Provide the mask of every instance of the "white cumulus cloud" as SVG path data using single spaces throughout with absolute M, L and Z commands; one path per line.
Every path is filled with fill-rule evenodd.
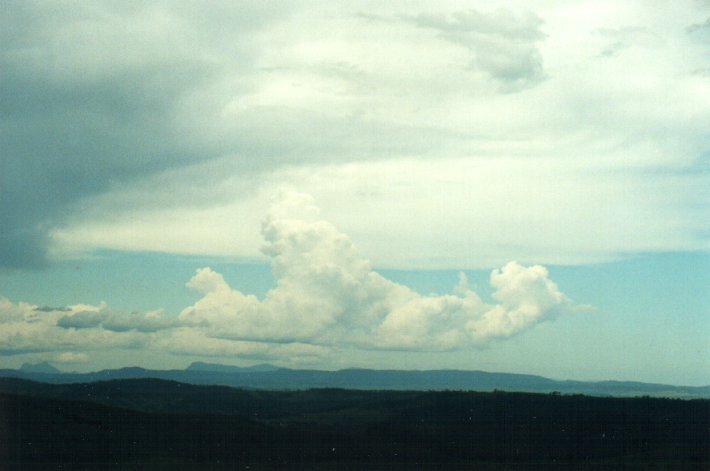
M 491 301 L 485 300 L 470 288 L 464 273 L 450 294 L 426 296 L 382 276 L 358 250 L 350 238 L 321 216 L 311 195 L 292 191 L 281 191 L 262 223 L 263 253 L 270 258 L 275 284 L 262 298 L 233 289 L 221 274 L 207 267 L 198 269 L 185 286 L 200 293 L 201 298 L 174 316 L 160 310 L 128 313 L 112 310 L 105 302 L 95 305 L 80 303 L 64 307 L 41 307 L 0 297 L 0 351 L 5 355 L 35 355 L 51 352 L 53 360 L 60 363 L 91 363 L 99 351 L 137 351 L 165 356 L 218 357 L 277 362 L 294 366 L 320 364 L 324 359 L 343 351 L 452 351 L 473 348 L 526 331 L 541 322 L 578 309 L 559 289 L 542 265 L 526 266 L 511 261 L 490 274 Z
M 186 325 L 204 329 L 208 336 L 215 339 L 233 339 L 243 341 L 298 342 L 322 345 L 352 345 L 366 348 L 416 350 L 451 350 L 484 344 L 495 339 L 511 336 L 559 313 L 576 308 L 549 278 L 547 270 L 541 266 L 525 267 L 513 261 L 492 272 L 490 279 L 496 304 L 488 304 L 466 286 L 465 276 L 450 295 L 425 296 L 381 276 L 357 250 L 349 238 L 330 223 L 321 219 L 311 196 L 287 191 L 277 201 L 262 225 L 262 233 L 266 243 L 262 251 L 270 257 L 276 285 L 261 299 L 230 288 L 221 275 L 208 268 L 201 268 L 186 285 L 204 294 L 202 298 L 179 314 L 179 320 Z
M 107 307 L 104 302 L 97 306 L 79 304 L 62 308 L 42 308 L 26 302 L 15 303 L 0 296 L 0 352 L 4 355 L 19 355 L 36 352 L 58 352 L 73 351 L 78 353 L 90 350 L 101 350 L 117 348 L 129 349 L 144 348 L 149 340 L 146 334 L 142 332 L 103 328 L 101 326 L 106 319 Z

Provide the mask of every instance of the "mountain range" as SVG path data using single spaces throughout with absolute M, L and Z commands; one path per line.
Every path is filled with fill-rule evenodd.
M 61 372 L 48 363 L 26 364 L 18 369 L 0 369 L 0 377 L 11 377 L 56 384 L 83 383 L 120 379 L 156 378 L 197 385 L 217 385 L 253 389 L 284 390 L 303 390 L 315 388 L 336 388 L 370 390 L 389 390 L 440 391 L 444 390 L 495 391 L 576 394 L 623 397 L 641 396 L 683 398 L 710 398 L 710 386 L 682 386 L 626 381 L 608 381 L 590 382 L 566 380 L 556 380 L 533 375 L 460 370 L 383 370 L 350 368 L 335 371 L 281 368 L 267 363 L 246 367 L 198 362 L 194 362 L 185 369 L 155 370 L 133 367 L 110 369 L 86 373 L 75 373 Z

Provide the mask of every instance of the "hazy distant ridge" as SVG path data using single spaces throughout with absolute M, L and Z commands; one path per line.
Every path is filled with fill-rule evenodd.
M 0 371 L 0 377 L 14 377 L 59 384 L 81 382 L 91 382 L 120 379 L 155 378 L 199 385 L 218 385 L 247 388 L 283 390 L 295 390 L 315 388 L 339 388 L 373 390 L 439 390 L 508 391 L 577 394 L 605 396 L 647 396 L 693 398 L 710 398 L 710 386 L 694 387 L 623 381 L 584 382 L 580 381 L 561 381 L 533 375 L 455 370 L 395 370 L 347 369 L 333 371 L 288 369 L 266 364 L 244 367 L 196 362 L 183 370 L 152 370 L 136 367 L 132 367 L 86 373 L 69 373 L 53 372 L 44 365 L 40 368 L 25 365 L 19 370 L 6 369 Z
M 186 371 L 205 371 L 227 373 L 259 372 L 275 371 L 280 369 L 280 368 L 267 363 L 263 363 L 246 367 L 200 362 L 192 362 L 186 369 Z

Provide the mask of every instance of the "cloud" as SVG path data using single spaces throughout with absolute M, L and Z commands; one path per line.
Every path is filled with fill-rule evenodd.
M 710 37 L 710 16 L 702 23 L 695 23 L 691 25 L 686 28 L 687 33 L 698 40 L 703 41 L 707 41 Z
M 496 80 L 504 91 L 517 91 L 533 86 L 541 81 L 545 76 L 542 64 L 542 56 L 535 44 L 546 37 L 540 28 L 544 21 L 540 17 L 530 12 L 517 14 L 509 10 L 499 9 L 491 12 L 483 12 L 475 10 L 460 11 L 450 14 L 420 14 L 412 19 L 418 26 L 438 31 L 442 38 L 465 47 L 473 53 L 474 58 L 472 62 L 474 68 L 483 71 Z
M 309 343 L 328 346 L 346 344 L 364 348 L 416 350 L 454 350 L 483 344 L 519 333 L 559 313 L 574 310 L 574 306 L 548 277 L 546 269 L 540 266 L 525 267 L 513 261 L 491 274 L 493 296 L 500 304 L 488 305 L 461 280 L 453 294 L 440 296 L 423 296 L 406 287 L 386 279 L 373 270 L 370 263 L 360 255 L 348 237 L 326 221 L 319 218 L 319 210 L 309 195 L 285 192 L 276 202 L 261 228 L 266 243 L 262 251 L 270 257 L 276 285 L 262 300 L 230 288 L 221 275 L 208 268 L 199 269 L 187 286 L 203 294 L 203 298 L 180 313 L 179 320 L 186 325 L 201 329 L 211 338 L 284 343 Z
M 57 323 L 57 327 L 68 328 L 82 329 L 87 328 L 94 328 L 100 326 L 104 315 L 100 312 L 82 311 L 70 315 L 66 315 L 58 319 Z
M 638 27 L 626 27 L 615 29 L 604 28 L 599 30 L 595 33 L 607 42 L 599 55 L 606 57 L 611 57 L 617 55 L 625 49 L 633 46 L 650 47 L 656 47 L 660 44 L 661 40 L 658 35 L 646 28 Z
M 80 352 L 63 352 L 56 355 L 53 359 L 54 362 L 63 363 L 89 363 L 89 357 L 86 353 Z
M 104 305 L 98 310 L 74 312 L 63 316 L 58 319 L 56 325 L 62 328 L 85 329 L 96 328 L 100 327 L 106 330 L 116 332 L 138 331 L 139 332 L 154 332 L 174 327 L 176 324 L 174 319 L 164 316 L 162 310 L 151 311 L 144 313 L 135 312 L 130 314 L 118 313 L 110 310 Z
M 210 337 L 204 330 L 197 328 L 183 327 L 173 331 L 169 336 L 156 340 L 156 346 L 160 351 L 182 356 L 197 356 L 237 358 L 246 360 L 269 361 L 276 361 L 284 365 L 296 365 L 304 363 L 316 364 L 323 361 L 332 352 L 332 348 L 300 342 L 284 343 L 273 343 L 254 341 L 244 341 Z
M 44 306 L 40 306 L 42 307 L 37 307 L 36 306 L 35 311 L 42 312 L 47 312 L 62 311 L 67 312 L 71 311 L 71 308 L 67 307 L 58 307 Z
M 104 329 L 116 332 L 122 332 L 134 330 L 140 332 L 155 332 L 166 329 L 170 329 L 176 325 L 175 320 L 164 315 L 162 309 L 145 313 L 132 313 L 128 315 L 122 315 L 113 313 L 107 319 L 102 322 L 102 326 Z
M 52 311 L 46 309 L 38 310 L 37 306 L 24 302 L 14 303 L 0 296 L 0 352 L 5 355 L 19 355 L 35 352 L 62 352 L 73 351 L 79 353 L 100 350 L 145 348 L 149 340 L 147 334 L 133 330 L 120 332 L 101 328 L 101 324 L 108 309 L 105 303 L 95 306 L 81 304 Z
M 82 256 L 100 249 L 258 257 L 258 221 L 274 188 L 287 185 L 317 197 L 327 215 L 368 253 L 375 266 L 472 268 L 471 259 L 488 268 L 505 263 L 499 251 L 525 263 L 590 263 L 644 251 L 691 250 L 707 247 L 707 227 L 695 201 L 706 199 L 707 110 L 706 49 L 707 15 L 687 1 L 660 10 L 631 2 L 604 4 L 543 2 L 527 13 L 524 2 L 512 2 L 509 9 L 492 10 L 486 2 L 469 3 L 464 11 L 457 2 L 422 3 L 390 2 L 353 7 L 346 2 L 215 2 L 209 9 L 193 1 L 122 4 L 106 1 L 86 3 L 8 2 L 0 16 L 0 81 L 0 216 L 0 268 L 45 267 L 54 258 Z M 398 221 L 383 237 L 378 218 Z M 455 242 L 447 251 L 437 239 L 443 234 Z M 230 215 L 239 212 L 245 224 L 231 224 Z M 530 187 L 530 199 L 519 195 Z
M 27 319 L 37 318 L 32 305 L 25 303 L 15 304 L 6 298 L 0 296 L 0 322 L 6 323 L 10 322 L 21 321 Z
M 0 213 L 4 219 L 0 236 L 0 268 L 40 268 L 50 263 L 48 230 L 61 224 L 67 212 L 87 198 L 141 178 L 219 156 L 212 145 L 197 149 L 193 131 L 189 132 L 179 105 L 199 91 L 210 85 L 227 60 L 248 64 L 251 49 L 242 38 L 290 9 L 287 5 L 263 7 L 252 1 L 228 8 L 215 5 L 209 8 L 188 1 L 175 6 L 162 4 L 122 6 L 102 1 L 86 4 L 59 1 L 50 5 L 39 2 L 8 2 L 0 16 L 0 41 L 4 45 L 0 61 L 0 154 Z M 210 25 L 205 31 L 195 27 L 203 21 Z

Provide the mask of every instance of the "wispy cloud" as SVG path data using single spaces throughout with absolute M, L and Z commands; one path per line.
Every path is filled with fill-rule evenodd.
M 536 44 L 545 38 L 545 34 L 541 31 L 542 19 L 534 13 L 528 11 L 518 14 L 502 8 L 491 12 L 484 12 L 476 10 L 459 11 L 449 14 L 421 14 L 411 18 L 418 26 L 435 30 L 446 40 L 463 46 L 472 52 L 473 56 L 471 63 L 472 67 L 482 71 L 498 82 L 503 91 L 519 91 L 539 83 L 545 76 L 543 69 L 542 56 Z

